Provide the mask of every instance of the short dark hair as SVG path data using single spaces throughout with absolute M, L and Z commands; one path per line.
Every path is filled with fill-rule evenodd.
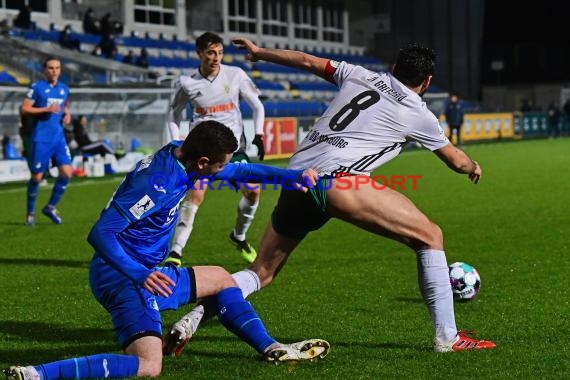
M 398 80 L 407 85 L 414 86 L 418 86 L 428 77 L 434 74 L 435 68 L 436 54 L 434 50 L 423 46 L 418 43 L 414 42 L 402 48 L 399 52 L 393 72 L 393 74 Z
M 46 68 L 49 61 L 54 61 L 52 60 L 59 61 L 60 61 L 60 59 L 53 56 L 48 56 L 43 62 L 43 68 Z
M 238 147 L 237 141 L 232 131 L 223 124 L 212 120 L 199 123 L 192 129 L 184 141 L 181 148 L 184 161 L 197 159 L 201 157 L 207 157 L 212 162 L 223 162 L 226 154 L 235 152 Z
M 198 50 L 202 51 L 208 48 L 210 45 L 215 44 L 222 44 L 223 46 L 223 39 L 219 36 L 216 34 L 210 32 L 206 32 L 199 36 L 196 40 L 196 50 Z

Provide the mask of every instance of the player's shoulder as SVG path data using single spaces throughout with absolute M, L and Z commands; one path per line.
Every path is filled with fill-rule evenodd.
M 186 73 L 179 76 L 178 81 L 179 85 L 183 87 L 187 87 L 191 86 L 202 78 L 201 74 L 199 73 L 198 69 L 191 69 Z
M 41 88 L 46 87 L 47 83 L 45 80 L 41 79 L 34 82 L 30 85 L 30 88 L 36 89 L 40 89 Z
M 236 66 L 221 64 L 220 66 L 221 72 L 232 77 L 239 76 L 248 77 L 247 73 L 240 67 Z

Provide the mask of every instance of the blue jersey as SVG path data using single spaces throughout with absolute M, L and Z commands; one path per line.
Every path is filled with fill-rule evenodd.
M 56 103 L 60 105 L 60 113 L 45 113 L 34 116 L 34 120 L 33 141 L 44 142 L 54 142 L 58 141 L 64 137 L 62 125 L 62 120 L 65 106 L 68 100 L 69 94 L 69 88 L 64 84 L 59 82 L 54 86 L 50 85 L 46 80 L 39 80 L 31 85 L 27 95 L 27 99 L 32 100 L 34 107 L 40 108 L 47 107 Z
M 148 268 L 152 268 L 161 262 L 167 256 L 169 243 L 178 214 L 179 205 L 189 189 L 186 179 L 186 172 L 184 166 L 174 157 L 174 151 L 180 143 L 176 142 L 167 145 L 153 155 L 138 162 L 134 169 L 126 177 L 113 196 L 110 205 L 116 208 L 129 222 L 129 227 L 121 232 L 118 236 L 119 242 L 127 254 Z
M 169 245 L 178 217 L 180 204 L 197 177 L 187 174 L 183 165 L 175 156 L 175 149 L 181 145 L 182 141 L 175 141 L 167 145 L 151 156 L 141 160 L 122 182 L 91 232 L 88 240 L 96 248 L 96 254 L 137 283 L 141 284 L 156 266 L 165 259 L 169 251 Z M 249 178 L 286 179 L 301 180 L 302 170 L 282 169 L 264 165 L 236 163 L 229 163 L 218 173 L 212 176 L 212 180 L 234 180 L 238 181 Z

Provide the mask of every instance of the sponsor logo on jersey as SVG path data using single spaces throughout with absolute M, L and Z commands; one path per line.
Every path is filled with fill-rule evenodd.
M 231 102 L 229 103 L 228 103 L 216 105 L 205 107 L 197 107 L 196 109 L 196 113 L 203 115 L 215 113 L 220 112 L 225 112 L 233 110 L 235 108 L 235 104 Z
M 155 204 L 150 197 L 151 196 L 145 195 L 129 209 L 129 211 L 136 219 L 140 219 L 143 214 L 151 209 L 155 206 Z

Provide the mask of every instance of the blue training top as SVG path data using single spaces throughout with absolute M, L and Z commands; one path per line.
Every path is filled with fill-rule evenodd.
M 179 215 L 179 205 L 196 180 L 196 176 L 188 175 L 182 163 L 175 158 L 175 149 L 182 144 L 178 141 L 168 144 L 153 155 L 138 162 L 133 170 L 127 174 L 93 228 L 88 239 L 98 255 L 115 268 L 138 284 L 142 284 L 155 267 L 165 259 L 169 251 L 170 241 Z M 254 177 L 260 179 L 293 179 L 301 183 L 302 170 L 283 169 L 260 164 L 228 163 L 223 170 L 211 177 L 215 180 L 227 180 L 238 181 Z
M 52 142 L 59 141 L 64 135 L 62 125 L 62 120 L 64 112 L 64 108 L 68 100 L 69 94 L 69 88 L 60 81 L 55 86 L 51 86 L 46 80 L 39 80 L 31 85 L 26 98 L 34 101 L 34 107 L 38 108 L 47 107 L 55 103 L 60 105 L 60 113 L 45 113 L 38 115 L 34 115 L 33 141 L 42 142 Z

